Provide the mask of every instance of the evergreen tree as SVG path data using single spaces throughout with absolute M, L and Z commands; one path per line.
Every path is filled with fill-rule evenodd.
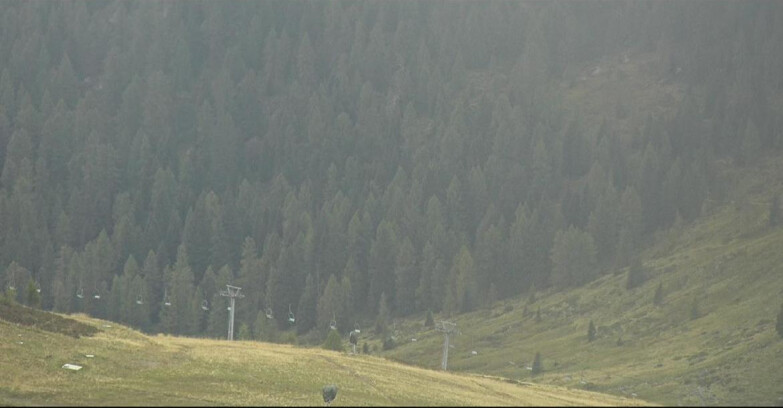
M 188 262 L 187 253 L 184 245 L 180 245 L 177 252 L 177 258 L 176 262 L 170 270 L 169 288 L 171 288 L 168 292 L 170 305 L 162 307 L 160 320 L 161 328 L 164 332 L 172 334 L 189 335 L 195 332 L 197 322 L 194 308 L 191 302 L 194 291 L 194 277 Z
M 642 284 L 646 279 L 646 274 L 645 269 L 642 264 L 640 259 L 637 256 L 632 263 L 628 270 L 626 285 L 626 288 L 630 290 Z
M 588 282 L 596 277 L 596 251 L 593 239 L 590 235 L 574 227 L 570 227 L 566 230 L 557 232 L 552 249 L 552 282 L 559 287 L 579 286 Z
M 700 318 L 702 316 L 699 303 L 699 299 L 696 297 L 694 297 L 691 303 L 690 312 L 690 319 L 693 320 Z
M 330 330 L 323 345 L 324 349 L 336 351 L 344 351 L 344 347 L 342 339 L 338 331 L 334 330 Z
M 41 297 L 38 291 L 36 284 L 33 280 L 29 280 L 26 290 L 26 305 L 33 308 L 41 308 Z
M 393 301 L 395 298 L 394 268 L 396 263 L 397 247 L 397 239 L 393 224 L 391 222 L 384 220 L 378 226 L 375 239 L 372 244 L 369 252 L 370 286 L 368 301 L 371 303 L 367 306 L 369 311 L 375 311 L 378 304 L 377 299 L 379 299 L 382 292 L 387 294 Z
M 277 332 L 275 324 L 272 320 L 268 319 L 264 311 L 259 311 L 256 318 L 254 325 L 254 339 L 259 341 L 270 342 L 277 342 Z
M 415 299 L 416 290 L 419 279 L 414 250 L 411 241 L 406 237 L 400 247 L 396 257 L 396 265 L 395 269 L 396 279 L 396 306 L 395 310 L 398 316 L 406 316 L 414 312 L 416 304 Z
M 663 293 L 662 282 L 659 282 L 659 284 L 656 289 L 654 295 L 653 299 L 653 303 L 655 306 L 659 306 L 662 304 L 663 300 Z
M 781 306 L 781 310 L 779 313 L 777 317 L 776 326 L 776 330 L 778 334 L 782 337 L 783 337 L 783 305 Z
M 473 259 L 467 247 L 463 246 L 455 257 L 452 266 L 453 271 L 452 274 L 456 279 L 455 297 L 456 303 L 455 305 L 457 309 L 452 311 L 458 310 L 462 313 L 472 311 L 478 299 L 476 275 Z
M 385 292 L 383 292 L 380 297 L 379 302 L 379 312 L 378 312 L 375 324 L 375 333 L 381 335 L 385 335 L 390 317 L 390 313 L 386 296 Z
M 433 317 L 432 312 L 431 310 L 427 310 L 425 318 L 424 327 L 434 327 L 434 321 Z
M 590 320 L 588 329 L 587 334 L 588 342 L 592 342 L 595 338 L 596 333 L 596 329 L 592 320 Z
M 543 369 L 540 352 L 536 352 L 532 365 L 532 369 L 531 374 L 535 376 L 536 375 L 540 374 L 543 370 Z
M 318 304 L 317 291 L 313 277 L 309 274 L 306 279 L 304 290 L 299 300 L 296 319 L 297 319 L 296 329 L 298 334 L 304 334 L 317 325 L 320 321 L 316 320 L 319 316 L 316 309 Z M 330 277 L 330 283 L 333 277 L 334 276 Z
M 246 323 L 242 323 L 240 326 L 238 336 L 238 340 L 242 340 L 244 341 L 251 340 L 253 339 L 252 334 L 250 328 Z
M 768 225 L 773 228 L 777 226 L 780 222 L 780 210 L 779 195 L 774 193 L 770 201 L 769 208 L 768 221 Z

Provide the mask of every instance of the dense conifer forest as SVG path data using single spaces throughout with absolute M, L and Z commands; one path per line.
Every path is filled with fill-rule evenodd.
M 697 219 L 705 209 L 730 199 L 715 166 L 752 166 L 761 156 L 780 154 L 783 142 L 783 3 L 775 1 L 563 1 L 529 2 L 365 1 L 164 2 L 6 1 L 0 5 L 0 254 L 0 280 L 16 288 L 16 300 L 59 312 L 83 312 L 152 332 L 214 337 L 225 337 L 227 300 L 218 293 L 227 283 L 241 287 L 246 297 L 237 302 L 236 326 L 257 339 L 276 340 L 283 329 L 318 340 L 325 338 L 333 317 L 343 332 L 361 323 L 431 311 L 448 314 L 472 311 L 490 302 L 542 289 L 580 286 L 614 270 L 633 265 L 657 232 Z M 587 114 L 566 97 L 572 85 L 615 64 L 646 56 L 645 72 L 679 91 L 664 110 L 643 110 L 619 101 L 601 101 L 601 115 Z M 296 314 L 296 325 L 288 323 L 289 310 Z

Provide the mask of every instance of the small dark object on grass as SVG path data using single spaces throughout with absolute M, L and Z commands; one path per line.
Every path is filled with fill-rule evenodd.
M 322 393 L 325 404 L 328 405 L 335 399 L 338 391 L 338 387 L 334 384 L 330 384 L 323 387 Z

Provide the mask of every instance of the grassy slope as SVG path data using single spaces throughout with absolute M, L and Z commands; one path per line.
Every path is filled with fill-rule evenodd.
M 340 387 L 335 405 L 627 405 L 629 401 L 616 397 L 556 387 L 521 383 L 483 376 L 445 373 L 408 366 L 371 356 L 351 356 L 343 353 L 253 342 L 235 342 L 162 336 L 151 337 L 116 324 L 77 315 L 75 319 L 100 329 L 95 336 L 78 338 L 0 320 L 0 405 L 318 405 L 323 404 L 320 393 L 322 385 L 334 383 Z M 65 363 L 84 365 L 82 371 L 74 372 L 60 368 Z
M 606 275 L 586 287 L 558 293 L 539 293 L 535 302 L 527 305 L 528 315 L 523 314 L 528 297 L 509 300 L 493 308 L 455 317 L 463 333 L 454 339 L 449 369 L 493 374 L 529 381 L 531 372 L 526 369 L 536 352 L 541 352 L 546 372 L 533 381 L 637 397 L 665 404 L 718 404 L 765 405 L 783 403 L 783 342 L 773 328 L 783 297 L 783 227 L 767 228 L 768 203 L 772 192 L 783 193 L 783 157 L 769 157 L 752 167 L 740 169 L 721 162 L 719 175 L 726 184 L 729 204 L 720 206 L 709 200 L 705 204 L 705 214 L 694 224 L 656 236 L 655 244 L 642 255 L 650 278 L 643 286 L 626 291 L 626 271 Z M 653 57 L 640 56 L 618 63 L 604 65 L 603 74 L 591 76 L 592 67 L 585 67 L 585 75 L 565 92 L 567 104 L 580 106 L 585 117 L 597 127 L 603 115 L 614 116 L 617 105 L 632 107 L 620 117 L 613 118 L 622 135 L 640 127 L 647 113 L 670 114 L 673 101 L 682 98 L 679 88 L 649 75 Z M 423 315 L 397 324 L 398 339 L 404 343 L 385 356 L 431 368 L 439 367 L 442 336 L 433 330 L 422 330 Z M 653 294 L 661 281 L 666 295 L 660 308 L 652 304 Z M 592 319 L 598 328 L 597 340 L 587 343 L 587 326 Z M 695 298 L 702 316 L 691 321 L 690 312 Z M 540 306 L 543 320 L 536 324 L 534 314 Z
M 637 394 L 639 398 L 665 404 L 715 404 L 766 405 L 783 403 L 783 341 L 775 331 L 775 320 L 783 299 L 783 225 L 773 229 L 767 226 L 769 191 L 783 192 L 783 158 L 769 158 L 756 168 L 737 171 L 727 167 L 725 176 L 737 186 L 733 193 L 737 199 L 727 205 L 712 209 L 693 225 L 678 228 L 657 237 L 656 244 L 642 255 L 650 278 L 639 287 L 627 291 L 625 271 L 607 274 L 587 286 L 567 291 L 538 293 L 536 301 L 529 305 L 526 296 L 495 305 L 492 310 L 482 310 L 454 318 L 463 332 L 454 341 L 449 366 L 454 370 L 488 373 L 528 381 L 531 373 L 526 369 L 536 352 L 542 352 L 546 373 L 536 378 L 535 382 L 602 391 L 622 395 Z M 439 366 L 442 335 L 435 331 L 422 329 L 423 316 L 397 324 L 397 337 L 404 344 L 385 355 L 395 359 L 433 368 Z M 665 293 L 662 306 L 654 306 L 652 300 L 659 281 Z M 597 325 L 597 339 L 590 344 L 587 340 L 587 330 L 590 319 Z M 691 319 L 694 300 L 698 302 L 699 317 Z M 543 321 L 535 322 L 534 314 L 540 306 Z

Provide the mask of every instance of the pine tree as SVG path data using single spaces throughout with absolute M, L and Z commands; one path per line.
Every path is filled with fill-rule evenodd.
M 246 341 L 247 340 L 253 340 L 252 333 L 250 329 L 250 328 L 246 323 L 242 323 L 240 326 L 238 335 L 238 339 Z
M 536 352 L 532 365 L 532 375 L 536 375 L 542 372 L 543 370 L 540 352 Z
M 378 309 L 379 311 L 376 320 L 375 326 L 375 330 L 376 334 L 382 334 L 386 333 L 388 321 L 390 317 L 390 313 L 386 296 L 385 291 L 380 296 Z
M 588 342 L 592 342 L 595 338 L 596 333 L 596 329 L 592 320 L 590 320 L 587 334 Z
M 264 311 L 259 311 L 254 324 L 254 337 L 256 341 L 273 342 L 277 342 L 277 330 L 275 322 L 267 317 Z
M 662 304 L 663 298 L 663 293 L 662 282 L 659 282 L 659 284 L 656 289 L 653 299 L 653 303 L 655 306 L 659 306 Z
M 769 206 L 768 225 L 773 228 L 777 226 L 780 222 L 780 210 L 779 195 L 774 193 L 771 199 Z
M 28 283 L 26 290 L 26 302 L 27 306 L 34 308 L 40 308 L 41 304 L 41 298 L 39 292 L 38 294 L 38 289 L 35 282 L 31 278 Z
M 434 326 L 434 322 L 433 315 L 431 310 L 427 310 L 425 318 L 424 327 L 432 327 Z
M 596 250 L 592 236 L 573 226 L 564 231 L 560 231 L 556 234 L 551 254 L 552 266 L 552 283 L 559 287 L 579 286 L 588 282 L 595 278 L 597 273 L 596 264 Z
M 694 297 L 691 304 L 690 313 L 690 319 L 693 320 L 697 319 L 701 317 L 701 313 L 699 303 L 699 299 L 696 297 Z
M 304 290 L 301 297 L 300 297 L 297 309 L 296 324 L 297 333 L 302 334 L 306 333 L 311 329 L 316 326 L 318 322 L 315 318 L 318 318 L 317 311 L 318 300 L 317 297 L 317 289 L 313 277 L 309 273 L 306 279 Z
M 777 317 L 776 328 L 777 333 L 782 337 L 783 337 L 783 304 L 779 313 Z
M 400 247 L 396 257 L 396 265 L 395 269 L 396 279 L 396 306 L 395 310 L 398 316 L 406 316 L 414 312 L 416 304 L 415 301 L 415 294 L 419 280 L 418 271 L 414 249 L 410 240 L 406 237 Z
M 337 330 L 330 330 L 323 345 L 323 349 L 338 351 L 344 351 L 344 347 L 342 339 L 340 335 Z
M 639 257 L 635 257 L 628 271 L 626 284 L 626 288 L 630 290 L 640 285 L 644 282 L 646 278 L 645 274 L 645 270 L 643 266 Z

